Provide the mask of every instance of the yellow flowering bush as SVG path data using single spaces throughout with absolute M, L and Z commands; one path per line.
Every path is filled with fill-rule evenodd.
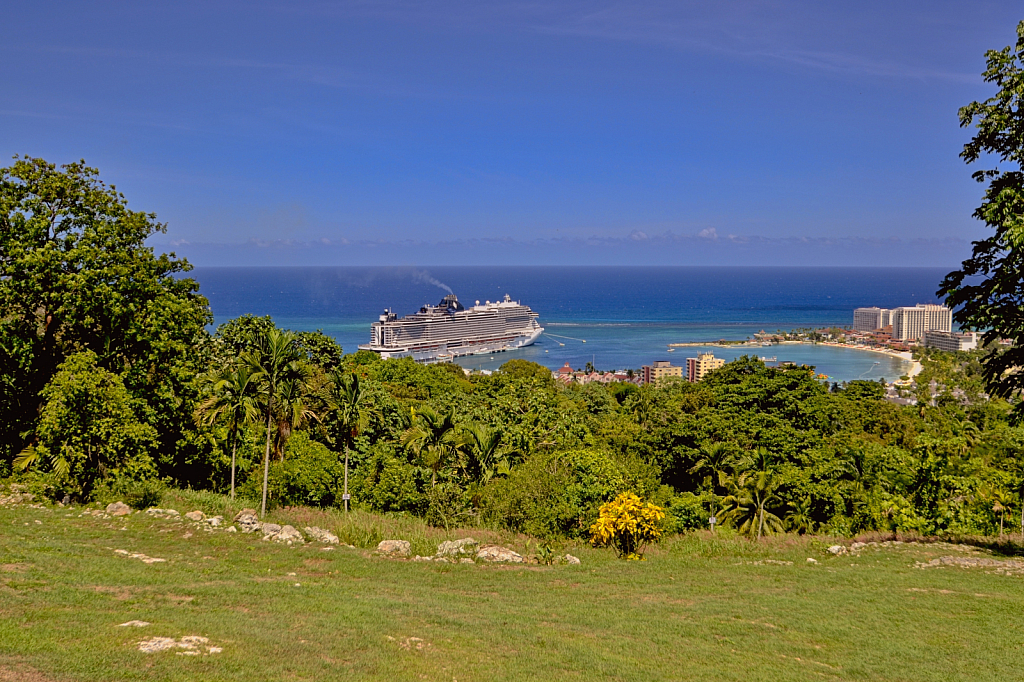
M 619 557 L 628 560 L 642 560 L 647 545 L 661 537 L 660 523 L 665 516 L 663 509 L 650 503 L 645 503 L 636 495 L 628 492 L 619 494 L 616 498 L 600 507 L 598 520 L 590 527 L 592 546 L 613 546 Z

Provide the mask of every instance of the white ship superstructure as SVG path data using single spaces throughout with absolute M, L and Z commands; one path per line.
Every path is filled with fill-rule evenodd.
M 399 319 L 391 310 L 387 310 L 371 326 L 371 343 L 358 346 L 360 350 L 368 350 L 379 353 L 383 359 L 409 357 L 424 363 L 447 361 L 459 356 L 491 353 L 515 349 L 533 344 L 544 330 L 536 320 L 539 314 L 506 295 L 503 301 L 479 303 L 468 309 L 462 305 L 454 294 L 449 294 L 436 306 L 425 305 L 417 312 Z

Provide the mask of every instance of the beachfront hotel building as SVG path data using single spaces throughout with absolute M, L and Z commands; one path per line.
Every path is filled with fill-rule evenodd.
M 952 352 L 973 350 L 977 348 L 977 334 L 974 332 L 956 333 L 952 333 L 940 331 L 926 331 L 924 335 L 925 346 Z
M 863 307 L 854 309 L 853 331 L 860 331 L 869 332 L 888 327 L 891 323 L 891 310 L 877 307 Z
M 650 367 L 646 365 L 642 367 L 642 383 L 649 384 L 657 383 L 660 379 L 670 377 L 682 377 L 682 372 L 683 368 L 679 366 L 672 366 L 670 362 L 666 360 L 655 361 Z
M 902 307 L 892 310 L 891 316 L 893 329 L 892 336 L 893 340 L 908 341 L 918 341 L 923 340 L 926 332 L 935 331 L 950 333 L 952 324 L 951 311 L 947 306 L 928 304 L 920 304 L 912 307 Z
M 703 379 L 706 374 L 725 365 L 725 359 L 715 358 L 712 352 L 700 353 L 697 358 L 687 358 L 687 379 L 691 382 L 697 382 Z

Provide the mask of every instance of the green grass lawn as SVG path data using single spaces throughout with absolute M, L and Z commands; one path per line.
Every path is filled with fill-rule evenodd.
M 569 547 L 584 562 L 579 566 L 446 565 L 382 559 L 362 549 L 281 546 L 244 534 L 212 533 L 139 514 L 104 520 L 63 509 L 0 508 L 0 680 L 459 680 L 806 680 L 1019 680 L 1024 653 L 1024 578 L 956 568 L 918 569 L 914 563 L 957 552 L 946 545 L 906 545 L 833 558 L 815 541 L 788 537 L 758 546 L 745 540 L 695 534 L 648 553 L 648 562 L 619 562 L 609 552 Z M 223 652 L 202 656 L 139 652 L 140 639 L 202 635 Z M 149 565 L 114 552 L 118 548 L 168 560 Z M 152 623 L 144 628 L 117 627 L 134 618 Z

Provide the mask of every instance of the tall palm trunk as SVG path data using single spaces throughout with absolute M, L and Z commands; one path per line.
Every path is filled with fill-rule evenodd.
M 345 458 L 344 481 L 344 490 L 343 499 L 345 512 L 348 513 L 349 509 L 348 482 L 349 460 L 349 447 L 347 443 L 345 445 Z
M 262 494 L 261 518 L 265 516 L 268 488 L 269 464 L 273 424 L 272 413 L 272 394 L 268 401 L 267 424 L 267 430 L 265 451 L 264 464 L 264 472 Z
M 231 476 L 231 481 L 230 496 L 233 501 L 235 497 L 235 486 L 236 464 L 236 456 L 238 435 L 237 430 L 237 422 L 236 427 L 233 433 L 232 444 Z

